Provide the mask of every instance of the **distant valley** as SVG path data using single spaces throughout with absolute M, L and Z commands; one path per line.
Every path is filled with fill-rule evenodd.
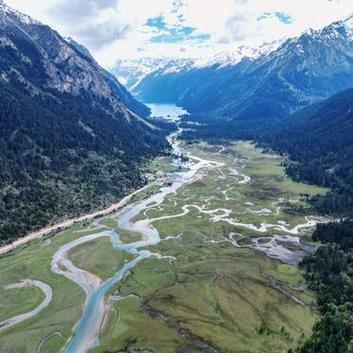
M 160 62 L 144 75 L 139 74 L 140 78 L 131 89 L 137 98 L 147 102 L 174 103 L 184 107 L 200 120 L 215 124 L 224 121 L 216 130 L 221 135 L 226 133 L 235 137 L 242 135 L 251 137 L 255 129 L 265 127 L 305 107 L 322 100 L 351 87 L 353 79 L 353 19 L 349 18 L 343 21 L 336 22 L 320 30 L 309 30 L 297 37 L 271 44 L 251 54 L 246 53 L 237 55 L 216 57 L 205 63 L 178 61 Z M 122 74 L 113 70 L 118 76 Z M 142 62 L 143 67 L 149 67 Z

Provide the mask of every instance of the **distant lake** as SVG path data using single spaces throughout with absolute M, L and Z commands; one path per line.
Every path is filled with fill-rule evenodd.
M 168 120 L 172 120 L 173 121 L 178 120 L 179 116 L 183 115 L 188 114 L 187 110 L 184 109 L 173 104 L 165 104 L 149 103 L 151 104 L 146 104 L 151 110 L 151 117 L 162 117 Z

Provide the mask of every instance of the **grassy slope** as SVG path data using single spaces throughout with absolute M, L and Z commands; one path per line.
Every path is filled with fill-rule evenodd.
M 149 171 L 153 173 L 159 171 L 165 172 L 166 173 L 170 173 L 177 172 L 181 170 L 181 168 L 173 166 L 171 163 L 172 158 L 170 157 L 158 157 L 153 160 L 147 167 Z
M 185 241 L 185 247 L 174 244 L 177 249 L 177 261 L 171 265 L 166 262 L 149 260 L 138 266 L 131 278 L 123 283 L 120 288 L 122 293 L 136 293 L 141 299 L 132 298 L 119 302 L 116 307 L 122 311 L 120 321 L 107 345 L 109 351 L 119 348 L 124 350 L 128 347 L 149 348 L 156 352 L 174 352 L 176 348 L 198 347 L 197 341 L 202 342 L 222 352 L 282 352 L 302 338 L 302 334 L 309 335 L 314 318 L 310 310 L 294 304 L 290 299 L 271 287 L 265 277 L 267 273 L 276 271 L 274 262 L 261 255 L 255 257 L 252 251 L 239 250 L 223 245 L 208 247 L 194 247 L 191 241 Z M 152 335 L 142 333 L 141 327 L 159 327 Z M 266 327 L 267 331 L 261 334 L 261 327 Z M 128 312 L 125 307 L 131 307 Z

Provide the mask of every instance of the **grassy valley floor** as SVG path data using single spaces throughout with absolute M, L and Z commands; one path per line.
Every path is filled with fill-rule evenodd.
M 222 167 L 211 170 L 203 170 L 195 182 L 183 187 L 157 207 L 152 206 L 137 216 L 136 220 L 149 218 L 160 234 L 162 242 L 147 249 L 167 258 L 150 257 L 137 264 L 109 293 L 107 300 L 109 311 L 101 331 L 100 347 L 92 349 L 90 353 L 114 352 L 177 353 L 215 352 L 224 353 L 283 353 L 302 342 L 310 333 L 316 318 L 314 307 L 315 299 L 312 293 L 306 289 L 305 282 L 296 265 L 300 257 L 312 247 L 307 240 L 313 229 L 295 226 L 315 220 L 310 217 L 312 211 L 305 200 L 307 196 L 325 192 L 326 190 L 293 182 L 286 177 L 281 166 L 282 157 L 263 154 L 246 141 L 223 147 L 203 144 L 185 145 L 184 149 L 194 155 L 223 163 Z M 0 330 L 0 353 L 27 353 L 59 352 L 72 334 L 72 329 L 80 317 L 85 297 L 83 291 L 69 280 L 50 271 L 51 258 L 60 246 L 83 235 L 109 229 L 120 232 L 114 215 L 89 223 L 79 224 L 66 231 L 30 243 L 0 258 L 0 285 L 12 284 L 27 277 L 49 283 L 53 290 L 53 301 L 38 315 L 11 328 Z M 68 255 L 75 265 L 103 279 L 109 278 L 131 258 L 130 254 L 114 250 L 108 238 L 101 238 L 74 248 Z M 1 316 L 0 321 L 33 309 L 42 301 L 42 293 L 34 288 L 8 290 L 0 289 Z M 122 232 L 121 240 L 126 243 L 138 240 L 139 233 Z M 168 162 L 165 158 L 154 162 L 152 168 L 168 171 Z M 151 185 L 151 192 L 158 192 L 156 185 Z M 175 218 L 159 219 L 166 216 Z

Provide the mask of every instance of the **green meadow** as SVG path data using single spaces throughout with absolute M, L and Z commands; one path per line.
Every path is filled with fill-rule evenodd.
M 110 309 L 100 336 L 101 346 L 91 352 L 132 353 L 194 353 L 198 352 L 247 353 L 285 353 L 290 348 L 296 346 L 308 336 L 317 317 L 314 309 L 315 297 L 305 287 L 304 279 L 296 266 L 284 264 L 250 248 L 233 246 L 231 235 L 241 244 L 247 244 L 248 238 L 283 233 L 275 228 L 262 235 L 239 225 L 235 226 L 222 220 L 215 222 L 212 216 L 223 215 L 223 210 L 213 214 L 206 211 L 220 209 L 230 210 L 227 218 L 242 223 L 259 226 L 263 223 L 279 224 L 284 221 L 289 228 L 305 222 L 312 210 L 306 201 L 306 196 L 326 192 L 326 190 L 293 182 L 284 174 L 281 157 L 264 154 L 248 142 L 241 142 L 227 146 L 220 154 L 220 147 L 203 143 L 187 145 L 185 149 L 198 156 L 225 163 L 223 167 L 212 170 L 201 170 L 202 178 L 179 189 L 176 195 L 171 195 L 161 205 L 146 212 L 149 218 L 181 214 L 183 206 L 188 205 L 189 213 L 181 217 L 154 222 L 154 226 L 159 230 L 162 241 L 148 250 L 170 258 L 151 257 L 136 265 L 109 293 L 119 294 L 120 300 L 107 299 Z M 53 300 L 47 308 L 35 317 L 9 329 L 0 331 L 0 353 L 59 353 L 72 334 L 74 326 L 80 318 L 85 297 L 81 288 L 62 276 L 53 274 L 50 269 L 51 257 L 60 246 L 80 236 L 109 229 L 118 231 L 124 244 L 141 239 L 140 235 L 119 229 L 113 215 L 95 222 L 96 228 L 89 223 L 78 224 L 65 231 L 33 241 L 0 258 L 0 286 L 5 286 L 25 278 L 37 279 L 49 284 L 53 290 Z M 132 256 L 122 251 L 113 250 L 109 238 L 103 238 L 79 246 L 69 252 L 69 257 L 75 265 L 98 276 L 104 280 L 116 273 Z M 43 294 L 36 288 L 6 290 L 0 287 L 0 321 L 31 310 L 43 300 Z M 153 161 L 151 169 L 169 171 L 166 160 Z M 141 195 L 136 195 L 133 203 L 159 190 L 154 187 Z M 239 183 L 243 178 L 234 174 L 234 169 L 251 178 L 250 183 Z M 263 209 L 272 211 L 263 214 L 253 213 Z M 301 232 L 300 236 L 306 237 L 311 229 Z M 199 212 L 193 205 L 201 207 L 205 212 Z M 146 218 L 140 214 L 136 219 Z

